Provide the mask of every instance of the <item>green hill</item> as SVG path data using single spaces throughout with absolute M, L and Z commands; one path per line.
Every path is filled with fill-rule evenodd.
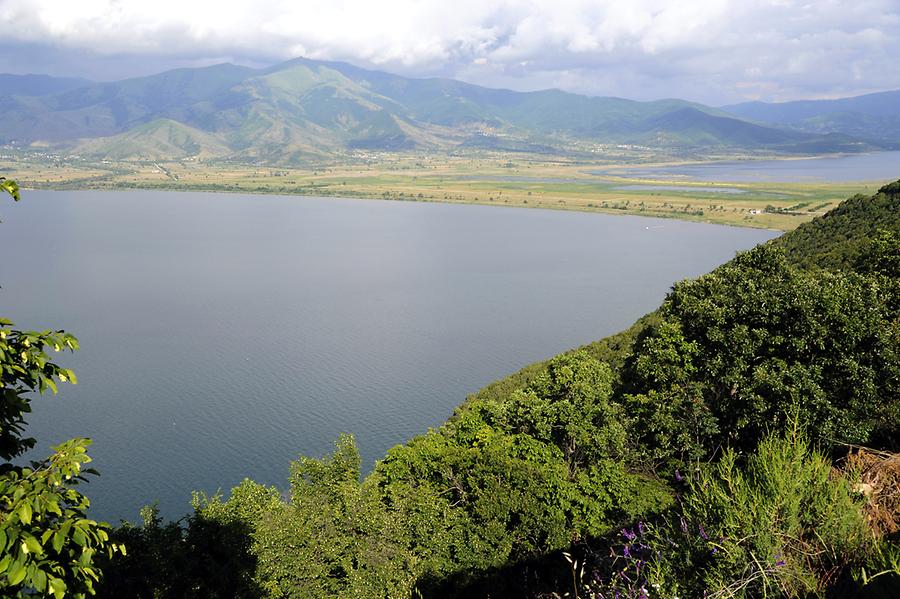
M 151 160 L 156 161 L 192 157 L 205 158 L 230 154 L 229 148 L 212 135 L 169 119 L 157 119 L 123 133 L 109 137 L 92 139 L 76 146 L 75 151 L 83 155 L 100 157 L 117 160 Z
M 873 196 L 857 195 L 848 199 L 821 217 L 802 225 L 772 242 L 783 248 L 792 262 L 805 267 L 848 270 L 856 266 L 872 239 L 880 230 L 900 232 L 900 181 L 884 186 Z
M 61 92 L 37 97 L 16 97 L 16 109 L 0 110 L 0 129 L 3 141 L 16 140 L 20 143 L 39 141 L 52 143 L 69 142 L 85 138 L 104 137 L 123 132 L 154 120 L 189 112 L 191 106 L 234 85 L 246 77 L 253 70 L 231 65 L 218 65 L 213 67 L 175 70 L 156 75 L 108 83 L 91 83 Z M 184 123 L 183 118 L 174 118 Z

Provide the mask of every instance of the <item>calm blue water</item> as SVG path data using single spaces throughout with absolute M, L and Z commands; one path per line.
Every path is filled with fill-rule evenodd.
M 886 182 L 900 178 L 900 151 L 894 151 L 803 159 L 781 160 L 756 160 L 715 162 L 674 166 L 642 167 L 631 169 L 608 169 L 592 171 L 592 174 L 658 179 L 679 179 L 710 182 L 829 182 L 876 181 Z
M 719 187 L 686 186 L 670 185 L 632 184 L 633 185 L 622 185 L 613 187 L 612 189 L 621 190 L 633 190 L 654 191 L 658 190 L 687 192 L 692 193 L 740 194 L 748 193 L 746 189 Z
M 704 273 L 742 250 L 775 236 L 773 232 L 635 217 L 492 207 L 268 196 L 146 192 L 27 192 L 21 204 L 0 203 L 0 312 L 23 328 L 62 327 L 79 336 L 81 352 L 56 356 L 79 375 L 79 386 L 63 385 L 61 395 L 35 399 L 30 431 L 46 455 L 49 444 L 80 435 L 94 438 L 92 455 L 102 475 L 87 487 L 96 518 L 136 520 L 139 507 L 156 499 L 167 516 L 187 513 L 191 490 L 227 490 L 245 477 L 285 487 L 289 461 L 301 454 L 323 455 L 340 432 L 356 433 L 366 469 L 390 447 L 443 422 L 467 395 L 522 366 L 622 329 L 657 306 L 675 280 Z

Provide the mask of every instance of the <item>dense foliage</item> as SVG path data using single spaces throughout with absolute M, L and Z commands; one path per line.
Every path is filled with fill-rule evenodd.
M 874 280 L 854 273 L 807 272 L 790 266 L 780 251 L 766 245 L 740 255 L 704 278 L 677 284 L 661 308 L 662 322 L 641 338 L 627 367 L 626 406 L 641 423 L 641 443 L 655 459 L 702 460 L 727 447 L 750 451 L 769 430 L 779 430 L 792 419 L 810 431 L 818 444 L 865 443 L 898 423 L 900 388 L 900 362 L 897 315 Z
M 821 592 L 871 551 L 872 540 L 861 511 L 863 501 L 845 478 L 833 476 L 831 461 L 811 449 L 805 438 L 794 431 L 782 436 L 767 436 L 745 460 L 729 448 L 718 462 L 703 467 L 683 492 L 679 506 L 652 523 L 641 521 L 635 526 L 621 531 L 621 537 L 606 556 L 595 552 L 591 566 L 596 575 L 584 585 L 598 597 L 645 597 L 649 595 L 668 597 L 801 596 Z
M 0 317 L 0 464 L 0 592 L 5 596 L 31 597 L 36 593 L 64 597 L 83 597 L 94 592 L 94 585 L 100 578 L 100 571 L 94 564 L 94 555 L 105 551 L 109 557 L 120 547 L 109 542 L 108 525 L 88 519 L 87 512 L 90 502 L 76 487 L 92 470 L 82 467 L 91 461 L 85 450 L 91 444 L 88 439 L 72 439 L 53 448 L 54 453 L 46 459 L 31 462 L 27 465 L 16 465 L 11 461 L 35 446 L 35 439 L 24 437 L 25 415 L 31 411 L 31 393 L 57 392 L 57 381 L 77 383 L 74 373 L 53 363 L 45 350 L 77 350 L 77 339 L 63 331 L 18 331 L 9 320 Z M 0 187 L 18 201 L 20 192 L 14 182 L 0 177 Z
M 736 597 L 821 595 L 874 581 L 885 589 L 900 585 L 899 540 L 868 524 L 879 495 L 851 469 L 838 474 L 831 461 L 858 444 L 895 452 L 900 434 L 900 316 L 898 312 L 898 229 L 893 211 L 896 184 L 869 198 L 854 197 L 832 215 L 776 242 L 742 254 L 705 277 L 676 284 L 660 309 L 622 334 L 528 368 L 468 399 L 447 423 L 392 449 L 363 480 L 353 437 L 340 437 L 333 454 L 320 459 L 302 458 L 291 464 L 288 493 L 246 480 L 226 498 L 197 496 L 194 513 L 179 523 L 162 524 L 151 510 L 142 526 L 125 526 L 115 533 L 135 550 L 109 564 L 109 580 L 100 593 L 115 597 L 134 587 L 148 597 L 206 597 L 459 596 Z M 834 242 L 834 226 L 847 230 L 846 244 Z
M 846 200 L 823 216 L 803 225 L 772 243 L 784 248 L 790 261 L 806 268 L 820 268 L 834 270 L 847 270 L 855 267 L 869 246 L 869 241 L 879 230 L 896 232 L 900 231 L 900 180 L 884 186 L 873 196 L 858 194 Z

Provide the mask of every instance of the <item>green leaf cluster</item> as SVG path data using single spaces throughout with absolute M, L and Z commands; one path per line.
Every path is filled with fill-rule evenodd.
M 75 488 L 75 483 L 85 481 L 83 465 L 91 462 L 86 450 L 90 443 L 88 439 L 72 439 L 54 448 L 54 453 L 48 459 L 23 468 L 7 468 L 0 480 L 0 589 L 21 597 L 30 596 L 34 592 L 53 595 L 58 599 L 65 597 L 84 597 L 94 592 L 94 584 L 99 580 L 100 572 L 93 563 L 95 555 L 99 552 L 111 553 L 125 549 L 109 541 L 108 526 L 86 517 L 90 501 Z
M 682 595 L 708 594 L 732 597 L 785 596 L 796 597 L 819 593 L 867 553 L 873 542 L 861 510 L 865 499 L 854 492 L 847 478 L 833 475 L 830 459 L 812 449 L 803 434 L 790 433 L 786 436 L 768 436 L 744 462 L 734 450 L 727 450 L 720 461 L 703 469 L 699 478 L 692 483 L 666 533 L 678 546 L 675 551 L 668 550 L 663 568 L 669 568 L 668 580 L 678 580 Z
M 78 349 L 77 339 L 63 331 L 20 331 L 12 328 L 14 323 L 0 316 L 0 381 L 2 397 L 0 404 L 0 458 L 7 461 L 34 447 L 35 439 L 22 437 L 25 425 L 24 415 L 31 412 L 29 394 L 35 391 L 43 393 L 49 390 L 57 394 L 57 381 L 77 384 L 77 378 L 71 370 L 60 367 L 51 361 L 44 348 L 57 352 L 64 350 L 73 351 Z
M 12 197 L 14 201 L 20 201 L 20 194 L 18 184 L 14 181 L 1 176 L 0 177 L 0 189 L 6 192 Z

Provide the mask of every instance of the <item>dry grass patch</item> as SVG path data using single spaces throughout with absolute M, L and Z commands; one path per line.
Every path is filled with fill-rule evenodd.
M 839 470 L 842 474 L 858 481 L 854 489 L 867 498 L 864 511 L 874 533 L 880 537 L 897 533 L 900 529 L 900 453 L 892 453 L 863 448 L 858 448 L 846 456 L 839 464 Z

